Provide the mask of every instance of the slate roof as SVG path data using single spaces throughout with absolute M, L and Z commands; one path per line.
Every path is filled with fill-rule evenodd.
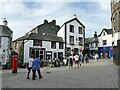
M 85 44 L 93 43 L 98 42 L 98 38 L 91 37 L 89 38 L 85 38 Z
M 112 29 L 108 29 L 104 28 L 101 32 L 99 36 L 98 34 L 98 37 L 102 35 L 101 34 L 103 33 L 104 30 L 107 34 L 112 34 Z
M 74 18 L 64 23 L 61 27 L 62 28 L 64 24 L 66 24 L 75 20 L 81 25 L 85 28 L 85 26 L 76 18 Z
M 57 33 L 60 28 L 60 26 L 58 25 L 56 25 L 56 20 L 51 20 L 53 21 L 49 22 L 47 21 L 48 20 L 44 21 L 44 23 L 37 26 L 27 33 L 31 33 L 35 31 L 36 30 L 39 32 L 37 33 L 41 33 L 41 34 L 45 32 L 46 33 L 57 34 Z
M 93 39 L 93 37 L 89 37 L 91 38 L 85 38 L 85 44 L 89 44 Z
M 0 25 L 0 30 L 2 33 L 0 35 L 3 36 L 11 37 L 11 35 L 13 32 L 9 27 L 2 25 Z
M 63 37 L 58 37 L 57 35 L 53 34 L 45 33 L 45 35 L 37 33 L 30 33 L 32 34 L 28 34 L 19 38 L 14 41 L 30 40 L 36 40 L 49 41 L 62 42 L 64 42 L 62 38 Z
M 93 38 L 91 42 L 89 43 L 95 43 L 99 42 L 98 39 L 99 38 Z

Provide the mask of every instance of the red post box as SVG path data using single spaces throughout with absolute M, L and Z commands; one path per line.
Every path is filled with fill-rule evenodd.
M 17 73 L 17 69 L 18 59 L 18 55 L 13 55 L 12 58 L 12 73 Z

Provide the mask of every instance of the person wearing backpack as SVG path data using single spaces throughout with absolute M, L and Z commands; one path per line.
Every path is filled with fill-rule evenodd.
M 75 68 L 79 68 L 80 64 L 79 63 L 79 56 L 77 54 L 74 56 L 75 62 Z

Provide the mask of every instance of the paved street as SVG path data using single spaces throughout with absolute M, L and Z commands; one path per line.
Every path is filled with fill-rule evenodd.
M 13 74 L 12 75 L 11 70 L 4 70 L 2 73 L 2 87 L 5 88 L 118 88 L 118 68 L 117 66 L 113 64 L 111 59 L 107 60 L 106 60 L 100 59 L 102 60 L 96 61 L 91 60 L 90 63 L 84 64 L 83 63 L 81 68 L 73 69 L 75 68 L 69 69 L 68 70 L 68 66 L 63 66 L 59 68 L 44 68 L 42 71 L 43 78 L 41 79 L 36 78 L 36 80 L 29 79 L 29 80 L 26 79 L 27 71 L 26 69 L 19 69 L 17 74 Z

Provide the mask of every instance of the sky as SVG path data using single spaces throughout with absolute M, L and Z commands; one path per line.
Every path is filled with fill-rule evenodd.
M 0 25 L 3 25 L 3 18 L 7 18 L 6 19 L 8 22 L 8 26 L 13 32 L 13 40 L 14 40 L 24 35 L 35 27 L 43 23 L 44 19 L 47 19 L 50 23 L 53 19 L 56 20 L 56 24 L 62 26 L 63 23 L 67 21 L 74 18 L 74 14 L 76 14 L 78 19 L 84 24 L 86 28 L 85 27 L 86 33 L 86 37 L 92 37 L 95 31 L 97 31 L 98 35 L 99 35 L 103 28 L 111 28 L 111 19 L 110 21 L 111 16 L 111 12 L 110 1 L 108 0 L 58 0 L 60 1 L 56 0 L 0 0 Z

